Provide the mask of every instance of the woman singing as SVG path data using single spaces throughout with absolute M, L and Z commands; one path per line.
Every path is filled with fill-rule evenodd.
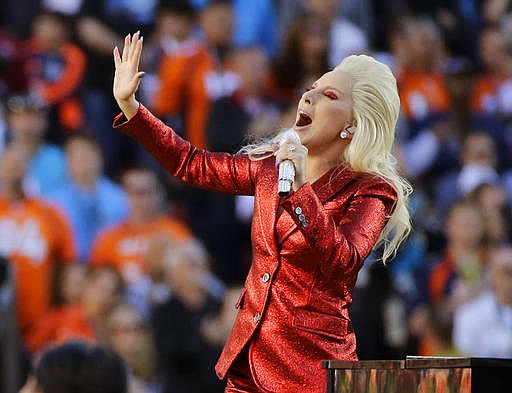
M 114 48 L 115 71 L 113 94 L 122 112 L 115 120 L 114 126 L 140 142 L 171 174 L 192 185 L 221 192 L 255 196 L 252 230 L 253 261 L 237 306 L 239 310 L 232 332 L 216 365 L 217 376 L 227 379 L 226 392 L 324 392 L 326 375 L 321 368 L 321 359 L 356 360 L 356 340 L 348 312 L 357 275 L 365 259 L 376 245 L 383 242 L 383 262 L 392 256 L 410 229 L 407 201 L 411 188 L 397 173 L 395 159 L 391 153 L 400 106 L 395 79 L 388 67 L 368 56 L 350 56 L 320 78 L 300 98 L 294 127 L 298 138 L 277 137 L 266 146 L 249 147 L 247 154 L 214 153 L 196 149 L 150 113 L 134 96 L 143 74 L 138 70 L 143 38 L 137 33 L 126 37 L 122 54 Z M 285 160 L 293 161 L 295 175 L 291 192 L 281 198 L 278 194 L 278 165 Z M 266 158 L 254 160 L 263 151 L 270 151 Z

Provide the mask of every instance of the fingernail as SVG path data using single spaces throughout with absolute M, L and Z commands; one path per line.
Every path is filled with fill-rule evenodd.
M 140 78 L 144 77 L 146 73 L 145 72 L 141 72 L 143 73 L 140 73 L 138 77 Z

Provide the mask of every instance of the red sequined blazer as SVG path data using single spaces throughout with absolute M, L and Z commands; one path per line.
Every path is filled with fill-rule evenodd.
M 325 392 L 325 372 L 321 368 L 321 359 L 356 360 L 356 340 L 348 313 L 352 299 L 351 294 L 360 268 L 373 247 L 396 201 L 396 192 L 388 182 L 371 174 L 355 172 L 347 166 L 332 169 L 312 184 L 307 183 L 286 198 L 279 198 L 277 191 L 277 172 L 273 158 L 254 162 L 245 155 L 235 155 L 198 150 L 182 139 L 141 105 L 136 115 L 128 121 L 120 114 L 115 120 L 113 125 L 140 142 L 171 174 L 192 185 L 227 193 L 251 195 L 255 196 L 252 226 L 253 262 L 237 305 L 238 315 L 231 334 L 216 365 L 216 372 L 220 378 L 225 378 L 235 358 L 249 344 L 249 361 L 253 376 L 262 391 L 294 393 Z

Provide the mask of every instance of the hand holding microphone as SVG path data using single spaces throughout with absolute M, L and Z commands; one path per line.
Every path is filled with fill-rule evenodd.
M 299 137 L 293 129 L 289 129 L 282 134 L 279 139 L 279 147 L 275 154 L 276 156 L 276 162 L 279 167 L 278 192 L 281 197 L 288 195 L 290 191 L 291 191 L 295 181 L 297 180 L 296 189 L 305 182 L 305 162 L 307 154 L 307 149 L 302 145 Z

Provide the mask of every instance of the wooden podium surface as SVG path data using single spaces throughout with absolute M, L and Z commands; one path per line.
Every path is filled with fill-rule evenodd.
M 404 360 L 353 361 L 327 360 L 323 362 L 323 367 L 327 370 L 326 393 L 508 393 L 512 392 L 512 359 L 440 357 L 421 357 L 409 356 Z

